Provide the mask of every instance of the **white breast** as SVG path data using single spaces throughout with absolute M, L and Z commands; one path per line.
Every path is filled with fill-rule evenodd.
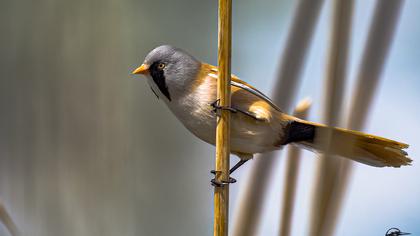
M 210 104 L 216 100 L 216 80 L 209 75 L 201 84 L 195 87 L 181 91 L 172 91 L 169 84 L 169 90 L 172 100 L 170 101 L 162 94 L 151 79 L 149 82 L 152 88 L 162 100 L 166 103 L 169 108 L 185 127 L 196 136 L 204 141 L 214 145 L 215 141 L 216 125 L 216 116 Z M 235 113 L 232 115 L 231 140 L 231 151 L 249 153 L 259 153 L 273 150 L 279 148 L 273 145 L 280 136 L 280 131 L 281 125 L 274 121 L 274 124 L 264 124 L 260 122 L 250 122 L 250 117 L 246 116 L 241 113 Z
M 203 83 L 192 89 L 186 94 L 175 101 L 169 102 L 167 104 L 170 109 L 189 131 L 201 139 L 209 143 L 214 144 L 216 124 L 216 118 L 215 113 L 211 110 L 213 109 L 210 104 L 216 100 L 216 94 L 210 91 L 216 91 L 211 81 L 207 79 Z

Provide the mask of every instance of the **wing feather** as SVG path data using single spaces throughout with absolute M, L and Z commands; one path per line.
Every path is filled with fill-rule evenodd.
M 231 86 L 233 86 L 244 90 L 251 93 L 256 96 L 260 98 L 269 104 L 276 110 L 281 112 L 281 109 L 268 97 L 260 91 L 254 87 L 245 82 L 241 80 L 236 76 L 232 74 L 231 79 Z M 211 72 L 214 72 L 213 76 L 210 76 L 216 79 L 218 78 L 218 71 L 217 67 L 210 65 L 209 65 L 211 68 Z
M 268 103 L 274 108 L 279 111 L 281 111 L 281 109 L 269 98 L 261 92 L 258 90 L 243 83 L 238 83 L 237 81 L 231 80 L 231 85 L 236 87 L 241 88 L 255 95 L 264 100 L 264 101 Z

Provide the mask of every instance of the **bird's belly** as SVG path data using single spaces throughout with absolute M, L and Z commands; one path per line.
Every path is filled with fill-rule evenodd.
M 278 140 L 280 136 L 275 125 L 268 124 L 258 121 L 254 121 L 241 113 L 232 113 L 231 118 L 231 152 L 254 153 L 260 153 L 274 150 L 279 148 L 273 144 Z M 215 145 L 216 129 L 216 122 L 217 118 L 210 104 L 210 100 L 202 101 L 193 100 L 185 100 L 180 104 L 170 106 L 171 110 L 187 129 L 196 136 L 206 142 Z
M 208 103 L 204 101 L 198 101 L 194 99 L 185 99 L 179 104 L 170 108 L 175 115 L 188 130 L 196 136 L 206 142 L 215 145 L 216 121 L 216 116 L 211 107 L 210 102 Z

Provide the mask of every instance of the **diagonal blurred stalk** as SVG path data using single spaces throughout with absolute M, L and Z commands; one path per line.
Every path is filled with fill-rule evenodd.
M 3 223 L 12 236 L 17 236 L 19 235 L 17 226 L 16 225 L 7 211 L 2 201 L 0 201 L 0 222 Z
M 310 42 L 312 38 L 316 23 L 319 17 L 322 4 L 325 0 L 300 0 L 297 4 L 292 23 L 278 70 L 273 92 L 273 101 L 281 107 L 283 111 L 288 112 L 295 96 L 306 57 Z M 240 236 L 255 235 L 258 229 L 262 209 L 270 178 L 274 170 L 276 153 L 270 153 L 264 154 L 256 158 L 248 175 L 246 183 L 239 192 L 237 203 L 235 209 L 232 236 Z
M 330 46 L 327 67 L 327 74 L 325 82 L 325 92 L 324 102 L 325 106 L 323 115 L 324 123 L 329 126 L 339 126 L 344 90 L 347 67 L 349 43 L 350 39 L 352 14 L 353 10 L 353 0 L 338 0 L 333 2 L 333 9 L 332 28 L 330 38 Z M 325 139 L 323 144 L 325 152 L 318 161 L 317 172 L 315 179 L 313 196 L 312 201 L 312 205 L 310 225 L 310 235 L 326 235 L 323 230 L 326 226 L 325 217 L 329 204 L 330 195 L 336 179 L 338 167 L 340 163 L 340 159 L 329 155 L 329 143 L 331 136 L 331 132 L 329 132 Z
M 295 197 L 297 181 L 299 174 L 300 163 L 301 157 L 301 149 L 291 144 L 288 149 L 288 155 L 286 158 L 286 171 L 284 180 L 283 201 L 281 213 L 281 219 L 279 235 L 282 236 L 289 236 L 291 231 L 291 221 L 294 209 Z M 302 119 L 306 119 L 311 103 L 310 99 L 304 99 L 297 105 L 294 112 L 294 116 Z
M 364 128 L 374 96 L 380 81 L 380 77 L 386 61 L 393 39 L 396 28 L 404 0 L 388 0 L 386 1 L 377 1 L 373 18 L 369 31 L 368 37 L 365 46 L 362 60 L 359 66 L 359 70 L 357 78 L 357 84 L 353 94 L 353 100 L 351 104 L 347 126 L 350 129 L 361 130 Z M 353 168 L 352 162 L 345 159 L 341 160 L 339 174 L 332 190 L 328 211 L 326 213 L 323 235 L 333 235 L 336 223 L 342 206 Z

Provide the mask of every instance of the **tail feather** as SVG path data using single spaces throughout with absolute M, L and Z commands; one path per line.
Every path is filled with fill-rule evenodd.
M 315 127 L 315 135 L 313 139 L 298 141 L 296 144 L 305 148 L 318 152 L 325 152 L 325 138 L 331 135 L 331 136 L 328 152 L 333 155 L 337 155 L 365 164 L 378 167 L 383 167 L 387 166 L 394 167 L 398 167 L 411 164 L 412 160 L 408 156 L 407 152 L 403 150 L 409 148 L 408 144 L 403 143 L 377 136 L 368 134 L 362 132 L 338 128 L 329 128 L 324 125 L 312 122 L 301 120 L 297 120 L 295 121 L 310 127 Z

